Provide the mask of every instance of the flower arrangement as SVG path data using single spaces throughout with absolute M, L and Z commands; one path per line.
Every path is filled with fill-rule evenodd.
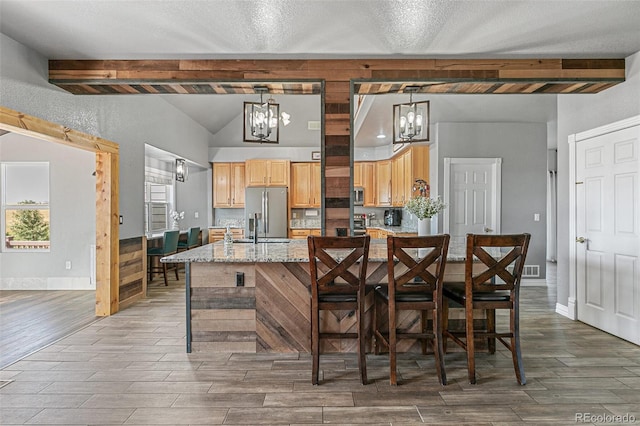
M 184 211 L 180 212 L 175 211 L 171 211 L 170 214 L 171 217 L 173 221 L 178 221 L 184 219 Z
M 446 208 L 446 204 L 439 197 L 433 198 L 427 196 L 419 195 L 412 198 L 406 203 L 405 208 L 419 219 L 424 219 L 431 218 L 439 213 Z
M 170 216 L 172 219 L 172 225 L 174 229 L 180 228 L 179 227 L 179 220 L 185 219 L 184 218 L 184 211 L 180 212 L 174 211 L 173 210 L 170 212 Z

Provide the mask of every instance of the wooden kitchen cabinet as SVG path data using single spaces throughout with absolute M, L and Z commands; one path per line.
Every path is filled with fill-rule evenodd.
M 209 228 L 209 235 L 208 242 L 211 243 L 221 240 L 223 240 L 226 229 L 224 228 Z M 240 228 L 231 228 L 230 230 L 232 234 L 234 239 L 240 239 L 244 238 L 244 230 Z
M 289 238 L 294 239 L 306 239 L 308 235 L 320 236 L 321 234 L 321 230 L 317 228 L 312 228 L 314 229 L 290 229 L 289 232 Z
M 376 189 L 375 193 L 376 201 L 376 206 L 384 207 L 387 206 L 391 206 L 392 202 L 392 185 L 391 181 L 392 175 L 392 164 L 391 160 L 384 160 L 375 162 L 375 185 Z
M 375 169 L 375 162 L 361 162 L 362 172 L 362 186 L 364 191 L 364 195 L 363 206 L 368 207 L 376 207 L 376 189 L 375 184 L 376 180 Z
M 289 186 L 289 178 L 290 160 L 270 160 L 257 159 L 253 160 L 245 160 L 246 187 L 265 186 Z
M 392 195 L 392 206 L 396 207 L 400 207 L 404 206 L 405 194 L 405 171 L 404 154 L 392 158 L 392 175 L 391 179 L 392 185 L 391 193 Z
M 213 208 L 244 208 L 245 204 L 245 167 L 244 163 L 212 163 L 213 167 Z
M 364 187 L 363 180 L 363 163 L 361 162 L 354 162 L 353 183 L 353 187 L 355 188 Z
M 290 191 L 291 197 L 291 207 L 296 208 L 321 207 L 321 172 L 320 163 L 316 162 L 303 162 L 301 163 L 291 163 L 291 187 Z

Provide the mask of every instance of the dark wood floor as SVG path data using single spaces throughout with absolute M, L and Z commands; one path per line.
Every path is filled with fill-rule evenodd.
M 3 368 L 33 352 L 77 331 L 97 320 L 95 313 L 95 291 L 25 291 L 1 290 L 0 298 L 0 368 Z
M 399 362 L 399 387 L 389 387 L 387 356 L 368 355 L 370 385 L 359 384 L 356 356 L 349 354 L 326 355 L 321 358 L 321 385 L 311 386 L 311 360 L 307 354 L 300 354 L 185 353 L 184 290 L 182 282 L 171 281 L 168 289 L 158 281 L 151 284 L 149 298 L 111 317 L 100 320 L 0 371 L 0 379 L 7 383 L 0 391 L 0 424 L 98 424 L 102 425 L 143 424 L 366 424 L 370 425 L 425 424 L 513 425 L 520 424 L 623 424 L 625 414 L 640 424 L 640 348 L 581 323 L 569 320 L 555 313 L 555 287 L 525 287 L 522 291 L 522 328 L 524 361 L 528 382 L 526 386 L 518 386 L 508 352 L 500 347 L 495 355 L 479 354 L 477 361 L 478 384 L 470 385 L 467 380 L 465 356 L 460 352 L 446 354 L 446 365 L 449 384 L 443 387 L 438 383 L 432 356 L 402 355 Z

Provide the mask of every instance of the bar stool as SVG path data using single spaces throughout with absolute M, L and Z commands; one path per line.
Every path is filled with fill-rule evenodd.
M 149 278 L 149 282 L 152 282 L 154 272 L 163 272 L 165 286 L 168 286 L 167 271 L 167 263 L 161 263 L 161 266 L 153 266 L 153 258 L 157 259 L 174 254 L 177 252 L 179 234 L 179 230 L 172 230 L 168 231 L 165 231 L 163 237 L 163 243 L 162 247 L 151 247 L 147 249 Z M 177 264 L 174 264 L 173 268 L 174 268 L 177 281 L 179 278 Z
M 190 227 L 187 236 L 187 241 L 178 241 L 177 251 L 185 251 L 199 246 L 198 238 L 200 231 L 200 227 Z
M 488 339 L 489 353 L 495 353 L 495 338 L 511 351 L 517 382 L 522 385 L 527 384 L 522 361 L 519 328 L 519 294 L 521 278 L 530 239 L 529 233 L 506 235 L 468 234 L 466 241 L 465 282 L 445 282 L 443 292 L 445 297 L 443 314 L 445 343 L 449 337 L 466 351 L 468 368 L 468 376 L 471 384 L 476 384 L 475 369 L 475 337 L 483 337 Z M 465 333 L 448 330 L 448 300 L 461 304 L 465 310 Z M 496 333 L 495 309 L 508 309 L 510 314 L 509 332 Z M 486 310 L 486 329 L 476 330 L 474 323 L 474 309 Z
M 442 288 L 449 242 L 449 234 L 419 237 L 387 237 L 388 270 L 389 286 L 379 286 L 375 288 L 374 317 L 375 353 L 379 353 L 380 343 L 388 348 L 390 365 L 390 385 L 397 385 L 397 340 L 403 338 L 418 339 L 422 340 L 422 352 L 426 355 L 426 341 L 431 340 L 433 344 L 437 375 L 442 386 L 447 384 L 444 362 L 444 354 L 442 342 Z M 397 318 L 400 310 L 419 310 L 421 314 L 421 332 L 414 332 L 398 329 Z M 380 330 L 382 304 L 386 304 L 388 312 L 388 333 Z M 432 329 L 427 331 L 427 310 L 432 312 Z
M 365 285 L 370 239 L 369 235 L 353 237 L 314 236 L 308 236 L 309 261 L 311 280 L 311 327 L 312 369 L 312 384 L 318 385 L 320 338 L 356 338 L 358 342 L 358 363 L 361 380 L 363 384 L 367 383 L 365 343 L 366 336 L 365 332 L 364 311 Z M 332 310 L 355 311 L 358 333 L 320 332 L 320 310 Z M 358 271 L 353 273 L 350 269 Z

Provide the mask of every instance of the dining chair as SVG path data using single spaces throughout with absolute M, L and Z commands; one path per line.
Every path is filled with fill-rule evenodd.
M 320 345 L 320 339 L 325 338 L 337 339 L 348 338 L 353 338 L 357 339 L 358 362 L 360 377 L 363 384 L 367 383 L 365 340 L 366 340 L 364 315 L 365 305 L 365 282 L 370 242 L 370 235 L 341 237 L 333 236 L 308 236 L 308 243 L 311 284 L 311 338 L 312 360 L 312 385 L 318 385 Z M 357 332 L 321 332 L 320 327 L 320 311 L 348 311 L 355 312 Z
M 442 343 L 442 287 L 450 236 L 445 234 L 419 237 L 387 237 L 387 253 L 388 285 L 377 286 L 374 295 L 374 321 L 375 351 L 378 355 L 381 344 L 388 348 L 390 369 L 390 385 L 397 385 L 397 339 L 421 339 L 422 353 L 426 354 L 428 340 L 432 341 L 438 379 L 443 386 L 447 384 L 444 361 L 444 353 Z M 420 331 L 399 328 L 398 317 L 401 310 L 421 311 Z M 383 303 L 388 314 L 388 332 L 381 331 Z M 427 311 L 431 311 L 431 330 L 428 330 Z
M 155 259 L 159 260 L 160 258 L 177 253 L 179 234 L 179 230 L 164 231 L 162 247 L 151 247 L 147 249 L 149 277 L 149 282 L 153 281 L 153 272 L 163 272 L 165 286 L 168 286 L 167 272 L 168 264 L 160 262 L 160 266 L 154 266 L 153 261 Z M 175 270 L 176 280 L 179 280 L 177 263 L 173 264 L 173 269 Z
M 517 382 L 523 386 L 526 382 L 521 353 L 519 319 L 519 298 L 521 278 L 530 239 L 530 233 L 504 235 L 468 234 L 466 238 L 465 282 L 445 282 L 443 289 L 444 301 L 443 321 L 445 349 L 447 337 L 466 350 L 468 369 L 468 376 L 471 384 L 476 384 L 475 365 L 475 338 L 486 338 L 489 352 L 494 353 L 496 339 L 511 351 Z M 449 331 L 448 316 L 449 301 L 453 301 L 463 306 L 465 310 L 465 332 Z M 495 309 L 509 309 L 509 330 L 504 332 L 496 332 Z M 476 329 L 474 322 L 474 309 L 486 312 L 485 329 Z
M 180 251 L 190 250 L 191 249 L 199 246 L 198 238 L 200 231 L 200 227 L 190 227 L 188 231 L 187 237 L 187 241 L 179 241 L 178 243 L 177 250 Z

